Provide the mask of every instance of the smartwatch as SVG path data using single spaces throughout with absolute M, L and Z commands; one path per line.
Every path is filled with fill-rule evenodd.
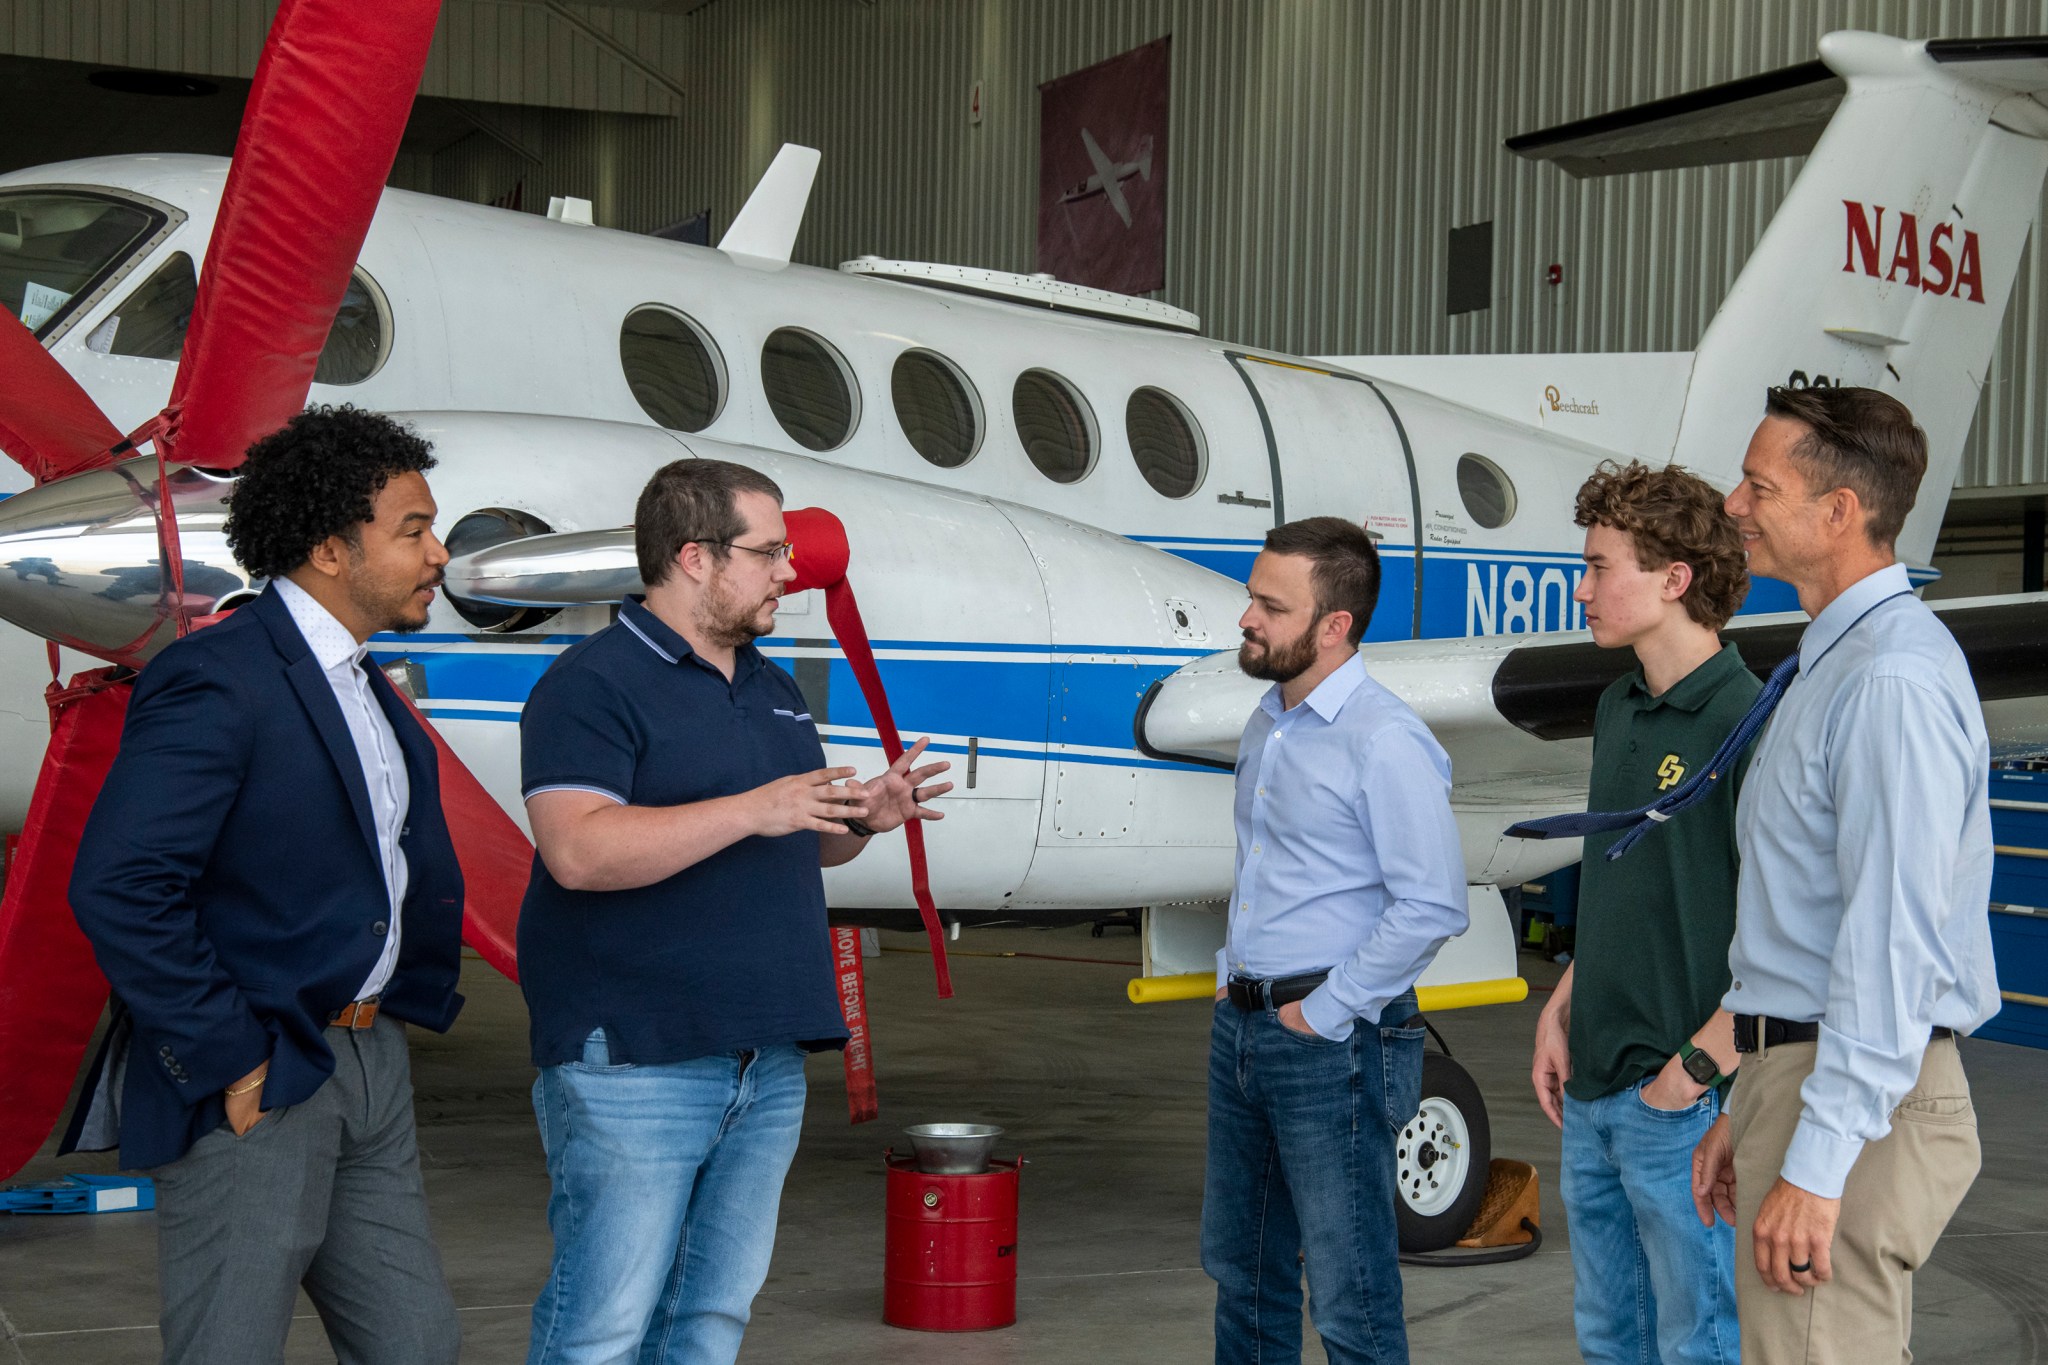
M 1720 1073 L 1718 1064 L 1710 1054 L 1686 1041 L 1681 1046 L 1678 1053 L 1682 1068 L 1696 1083 L 1708 1088 L 1717 1088 L 1729 1078 Z

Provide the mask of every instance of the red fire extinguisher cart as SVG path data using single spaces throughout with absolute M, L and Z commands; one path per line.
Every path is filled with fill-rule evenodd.
M 988 1171 L 957 1175 L 920 1172 L 913 1157 L 887 1154 L 884 1322 L 894 1326 L 925 1331 L 977 1331 L 1013 1325 L 1016 1319 L 1016 1264 L 1018 1197 L 1022 1159 L 991 1161 Z

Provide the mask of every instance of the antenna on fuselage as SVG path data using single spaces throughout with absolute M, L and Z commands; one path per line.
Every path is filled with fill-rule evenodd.
M 821 157 L 819 150 L 785 143 L 718 244 L 719 251 L 779 262 L 789 262 Z

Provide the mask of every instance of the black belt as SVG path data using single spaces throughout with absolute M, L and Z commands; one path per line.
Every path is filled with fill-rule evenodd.
M 1762 1049 L 1793 1043 L 1812 1042 L 1818 1040 L 1820 1025 L 1816 1022 L 1790 1021 L 1767 1016 L 1737 1014 L 1733 1017 L 1735 1050 L 1740 1054 L 1757 1052 Z M 1931 1032 L 1930 1041 L 1954 1037 L 1953 1030 L 1944 1026 L 1935 1026 Z
M 1244 1011 L 1277 1007 L 1304 999 L 1326 980 L 1327 971 L 1281 978 L 1254 979 L 1232 976 L 1226 983 L 1229 1002 Z

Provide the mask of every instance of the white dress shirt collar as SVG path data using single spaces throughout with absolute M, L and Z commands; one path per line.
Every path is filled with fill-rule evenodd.
M 1355 654 L 1347 660 L 1315 687 L 1303 702 L 1327 722 L 1334 721 L 1367 677 L 1362 656 Z M 1282 698 L 1283 684 L 1275 684 L 1261 700 L 1261 706 L 1276 719 L 1286 711 Z
M 323 670 L 332 673 L 341 665 L 357 666 L 367 653 L 367 644 L 356 640 L 352 633 L 308 592 L 290 579 L 272 580 L 272 588 L 279 593 L 294 621 Z
M 1806 628 L 1799 645 L 1800 673 L 1808 673 L 1836 642 L 1873 607 L 1893 596 L 1911 589 L 1905 565 L 1895 562 L 1858 580 L 1821 611 Z

